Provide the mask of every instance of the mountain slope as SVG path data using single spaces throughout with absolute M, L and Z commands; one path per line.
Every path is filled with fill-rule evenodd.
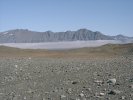
M 117 40 L 122 39 L 129 39 L 127 38 L 131 39 L 131 38 L 123 36 L 108 36 L 96 31 L 96 32 L 91 31 L 86 29 L 80 29 L 76 31 L 72 31 L 60 32 L 53 32 L 49 31 L 43 32 L 38 32 L 32 31 L 21 29 L 15 29 L 17 30 L 12 30 L 4 32 L 1 32 L 0 35 L 0 43 L 34 43 L 45 42 L 49 42 L 66 41 L 70 41 L 85 40 L 85 41 L 90 40 L 114 40 L 119 39 Z
M 21 49 L 15 48 L 4 46 L 0 46 L 0 57 L 58 57 L 56 58 L 61 57 L 74 57 L 78 58 L 76 57 L 82 58 L 82 57 L 84 58 L 88 57 L 86 58 L 97 57 L 107 57 L 111 56 L 126 55 L 132 55 L 133 53 L 133 43 L 129 43 L 131 44 L 108 44 L 98 47 L 83 48 L 67 50 L 52 50 L 38 49 L 34 50 L 36 49 Z

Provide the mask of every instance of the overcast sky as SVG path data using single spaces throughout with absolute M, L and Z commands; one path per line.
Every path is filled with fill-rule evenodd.
M 93 31 L 99 31 L 103 33 L 108 35 L 112 35 L 121 34 L 129 36 L 133 36 L 133 0 L 0 0 L 0 32 L 13 29 L 27 29 L 35 31 L 45 31 L 50 30 L 55 32 L 60 31 L 74 30 L 74 31 L 81 28 L 86 28 Z

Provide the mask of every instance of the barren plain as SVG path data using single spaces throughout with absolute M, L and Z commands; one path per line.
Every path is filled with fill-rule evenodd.
M 67 50 L 44 50 L 20 49 L 2 46 L 0 48 L 0 100 L 133 100 L 133 44 L 123 44 L 119 45 L 115 44 L 109 44 L 100 47 L 86 48 Z

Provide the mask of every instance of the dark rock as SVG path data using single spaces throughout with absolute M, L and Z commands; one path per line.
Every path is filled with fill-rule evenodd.
M 119 94 L 122 92 L 118 90 L 111 90 L 108 94 L 114 95 Z
M 72 84 L 74 84 L 74 85 L 78 83 L 77 81 L 73 81 Z

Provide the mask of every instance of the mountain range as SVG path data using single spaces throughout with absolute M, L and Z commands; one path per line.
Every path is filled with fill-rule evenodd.
M 121 41 L 128 40 L 133 40 L 133 37 L 129 37 L 121 35 L 111 36 L 105 35 L 100 32 L 97 31 L 95 32 L 92 31 L 87 29 L 80 29 L 76 31 L 57 32 L 48 31 L 44 32 L 40 32 L 32 31 L 25 29 L 14 29 L 16 30 L 11 30 L 3 32 L 0 32 L 0 43 L 35 43 L 46 42 L 50 42 L 67 41 L 80 41 L 97 40 L 123 40 Z

